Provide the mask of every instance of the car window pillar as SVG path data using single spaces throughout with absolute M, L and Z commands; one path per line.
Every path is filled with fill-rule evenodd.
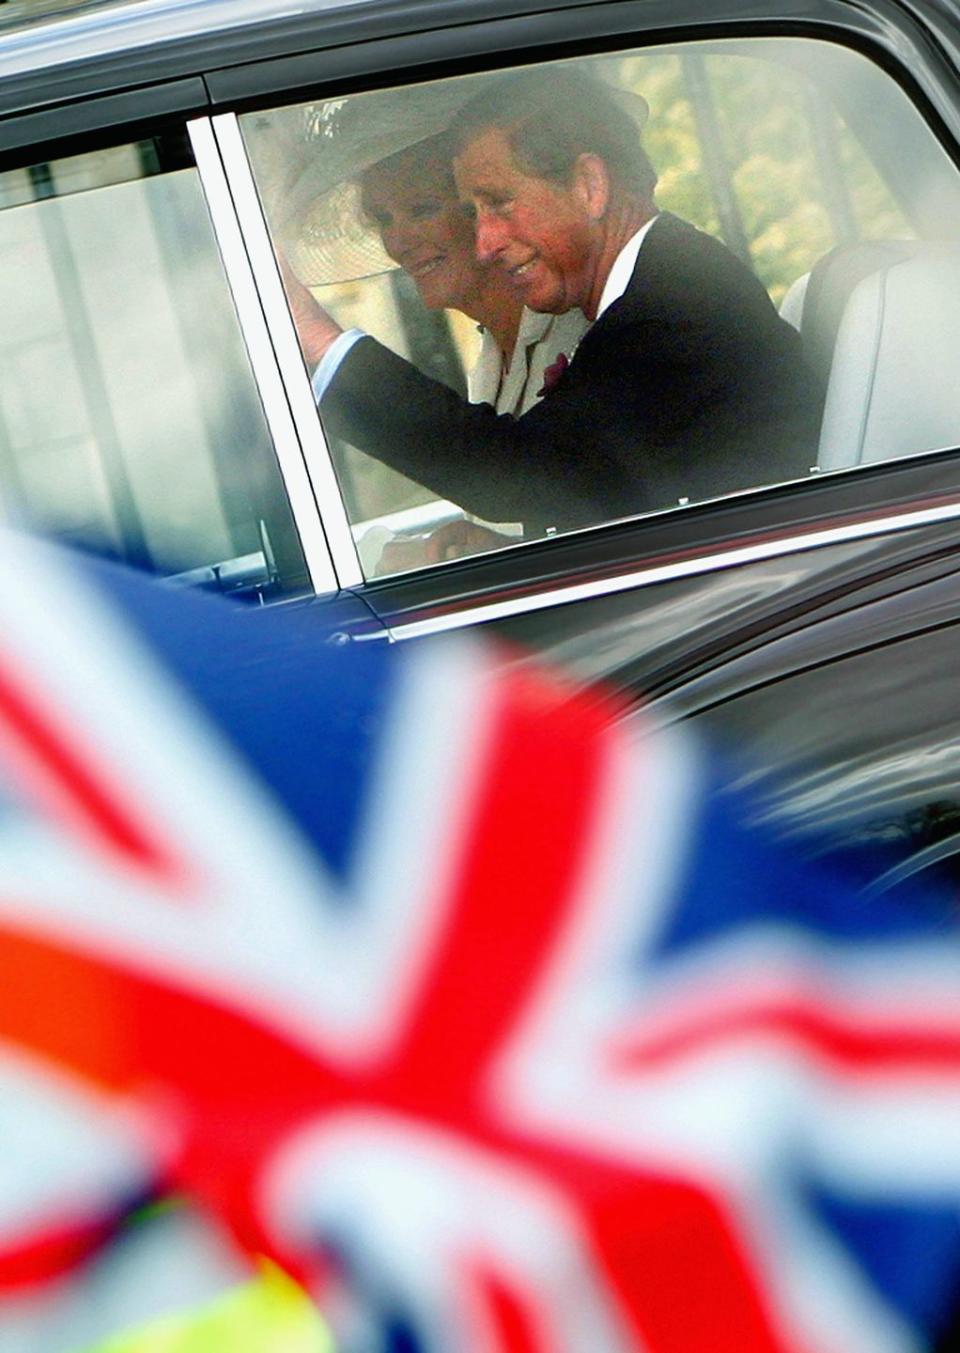
M 317 415 L 313 395 L 235 114 L 228 113 L 190 123 L 191 140 L 205 187 L 248 350 L 259 383 L 278 458 L 313 583 L 317 592 L 356 586 L 362 582 L 362 572 L 325 437 Z
M 236 185 L 228 178 L 217 135 L 209 118 L 199 118 L 188 122 L 188 131 L 242 333 L 256 381 L 312 585 L 316 592 L 329 592 L 352 583 L 351 570 L 338 568 L 318 508 L 319 497 L 304 457 L 309 453 L 298 434 L 278 364 L 273 331 L 267 323 L 260 285 L 263 277 L 255 275 L 247 242 L 247 232 L 241 225 L 235 197 Z M 313 454 L 313 460 L 326 459 L 325 446 L 322 455 Z M 301 362 L 302 382 L 310 389 Z M 232 121 L 232 115 L 219 121 Z

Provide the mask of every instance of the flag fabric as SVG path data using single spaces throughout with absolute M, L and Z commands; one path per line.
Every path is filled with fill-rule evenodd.
M 863 898 L 823 867 L 795 860 L 750 828 L 747 797 L 687 734 L 625 722 L 611 703 L 477 640 L 393 646 L 341 628 L 330 643 L 318 605 L 255 613 L 159 586 L 104 565 L 69 566 L 49 548 L 10 539 L 0 544 L 10 585 L 0 603 L 0 1353 L 77 1349 L 98 1321 L 139 1319 L 170 1272 L 223 1287 L 253 1254 L 276 1261 L 317 1296 L 344 1353 L 905 1353 L 930 1347 L 953 1302 L 960 1259 L 960 937 L 940 899 Z M 174 1197 L 186 1207 L 135 1227 L 145 1204 Z
M 195 1310 L 177 1311 L 87 1348 L 83 1353 L 266 1353 L 332 1353 L 333 1346 L 314 1305 L 300 1287 L 279 1269 L 264 1262 L 258 1276 Z

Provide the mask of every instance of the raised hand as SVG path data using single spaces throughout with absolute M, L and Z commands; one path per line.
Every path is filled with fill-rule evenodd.
M 291 312 L 305 360 L 312 368 L 318 364 L 331 344 L 343 332 L 339 325 L 317 301 L 296 275 L 282 254 L 279 259 L 280 271 Z

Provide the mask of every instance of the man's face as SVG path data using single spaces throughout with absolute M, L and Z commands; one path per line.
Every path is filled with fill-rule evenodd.
M 453 163 L 460 200 L 473 204 L 476 212 L 476 243 L 478 260 L 502 266 L 524 303 L 535 311 L 562 313 L 587 301 L 594 265 L 595 229 L 584 195 L 576 178 L 569 187 L 528 174 L 516 162 L 505 131 L 490 127 L 468 142 Z

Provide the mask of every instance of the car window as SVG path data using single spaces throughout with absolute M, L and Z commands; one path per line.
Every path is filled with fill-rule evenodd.
M 246 114 L 241 123 L 364 571 L 369 578 L 598 524 L 955 445 L 960 439 L 960 404 L 953 375 L 960 349 L 960 187 L 953 164 L 897 83 L 860 54 L 821 41 L 760 38 L 645 49 L 355 95 Z
M 307 577 L 198 180 L 184 137 L 177 135 L 46 161 L 0 173 L 0 307 L 4 313 L 0 366 L 0 501 L 5 519 L 185 581 L 266 597 L 307 590 Z

